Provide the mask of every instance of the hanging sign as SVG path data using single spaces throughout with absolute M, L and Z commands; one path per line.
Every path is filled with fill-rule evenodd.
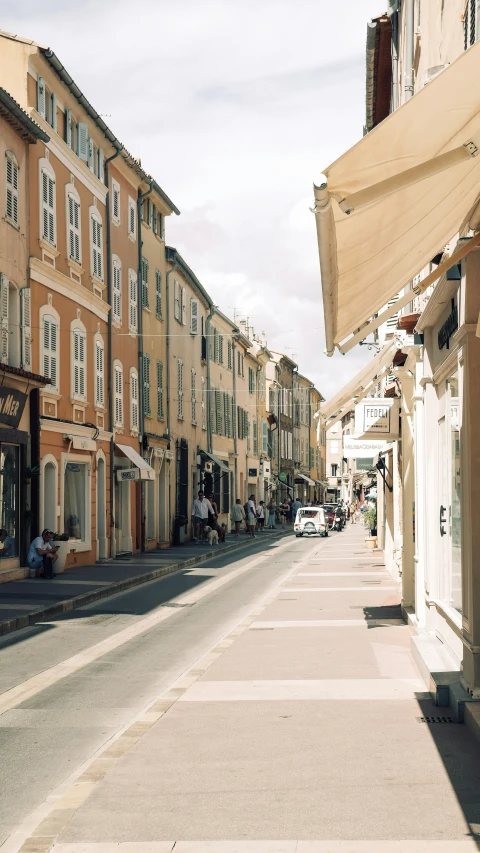
M 0 423 L 14 427 L 18 427 L 27 399 L 27 395 L 18 390 L 2 386 L 0 389 Z
M 351 459 L 366 458 L 373 459 L 373 457 L 386 450 L 388 445 L 386 441 L 366 438 L 364 439 L 348 435 L 344 435 L 343 442 L 343 454 L 344 458 Z
M 396 439 L 399 435 L 399 402 L 398 398 L 365 398 L 355 406 L 355 433 L 357 437 L 368 438 L 373 438 L 377 436 L 382 439 Z M 365 452 L 362 455 L 366 456 Z

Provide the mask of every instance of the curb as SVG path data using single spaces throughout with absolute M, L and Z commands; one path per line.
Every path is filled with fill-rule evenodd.
M 107 585 L 87 593 L 60 601 L 43 609 L 22 615 L 0 622 L 0 636 L 1 636 L 76 609 L 111 596 L 120 592 L 136 587 L 200 562 L 212 557 L 212 551 L 198 553 L 193 557 L 119 581 Z M 248 546 L 248 541 L 243 543 L 233 543 L 222 549 L 218 556 Z M 282 536 L 281 531 L 263 535 L 262 539 L 272 539 Z

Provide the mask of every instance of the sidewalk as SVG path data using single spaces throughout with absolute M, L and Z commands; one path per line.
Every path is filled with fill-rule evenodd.
M 325 541 L 293 544 L 288 553 L 289 565 L 296 564 L 279 588 L 124 731 L 60 796 L 27 844 L 48 836 L 54 853 L 99 853 L 104 850 L 179 853 L 398 853 L 469 853 L 478 850 L 480 811 L 480 748 L 466 727 L 453 721 L 448 710 L 435 708 L 410 654 L 410 630 L 400 617 L 399 589 L 385 569 L 381 552 L 366 552 L 362 525 Z
M 163 576 L 212 557 L 231 552 L 250 545 L 252 541 L 243 532 L 238 538 L 231 534 L 227 535 L 226 542 L 210 548 L 206 542 L 201 545 L 191 542 L 176 547 L 133 555 L 97 564 L 66 569 L 64 573 L 49 582 L 40 577 L 32 579 L 27 578 L 0 584 L 0 636 L 50 618 Z M 256 532 L 255 544 L 282 535 L 283 531 L 279 526 L 275 531 Z M 291 533 L 293 528 L 287 528 L 286 532 Z

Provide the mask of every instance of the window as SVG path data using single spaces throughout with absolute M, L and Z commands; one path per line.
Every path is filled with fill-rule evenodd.
M 218 343 L 219 335 L 217 330 L 216 327 L 213 331 L 213 355 L 214 361 L 218 361 L 219 350 L 218 349 Z
M 193 368 L 191 371 L 191 421 L 194 426 L 197 422 L 196 417 L 196 372 Z
M 199 303 L 197 299 L 191 298 L 190 303 L 190 332 L 193 336 L 198 334 Z
M 155 294 L 156 314 L 157 318 L 162 319 L 162 291 L 161 274 L 158 269 L 155 272 Z
M 219 334 L 218 339 L 218 360 L 219 364 L 223 365 L 224 359 L 224 336 L 221 334 Z
M 132 431 L 138 431 L 139 427 L 139 394 L 138 375 L 136 370 L 132 369 L 130 371 L 130 427 Z
M 20 292 L 20 315 L 21 337 L 21 367 L 26 370 L 31 370 L 32 366 L 31 341 L 32 341 L 31 330 L 31 291 L 29 287 L 23 287 Z
M 268 426 L 266 421 L 262 421 L 262 453 L 267 454 L 268 452 Z
M 65 141 L 67 145 L 71 148 L 73 147 L 72 132 L 72 127 L 73 123 L 71 109 L 67 108 L 65 110 L 64 128 L 65 134 Z
M 92 252 L 92 276 L 100 281 L 103 281 L 103 256 L 102 233 L 102 224 L 98 214 L 91 214 L 91 230 Z
M 228 340 L 227 345 L 227 368 L 232 371 L 233 361 L 233 349 L 231 340 Z
M 129 328 L 131 332 L 137 332 L 137 279 L 136 274 L 133 270 L 129 270 Z
M 186 296 L 186 288 L 182 286 L 181 295 L 181 319 L 182 325 L 186 326 L 186 311 L 187 313 L 186 301 L 187 297 Z
M 150 379 L 150 357 L 147 353 L 143 353 L 142 359 L 143 369 L 143 386 L 144 408 L 145 415 L 150 417 L 151 415 Z
M 129 196 L 128 201 L 128 233 L 130 238 L 136 239 L 136 205 L 134 200 Z
M 331 476 L 336 478 L 338 469 L 338 464 L 334 463 L 336 464 L 331 464 Z
M 46 118 L 46 91 L 45 82 L 43 78 L 39 76 L 37 79 L 37 112 L 44 118 Z
M 164 418 L 163 395 L 163 363 L 157 359 L 156 365 L 157 375 L 157 418 L 161 420 Z
M 50 379 L 49 388 L 58 392 L 58 368 L 59 346 L 58 334 L 59 328 L 58 321 L 52 316 L 46 314 L 43 318 L 43 355 L 42 360 L 43 366 L 42 371 L 44 376 Z
M 215 399 L 215 432 L 219 435 L 224 435 L 224 411 L 223 404 L 222 393 L 219 389 L 215 389 L 214 393 Z
M 104 182 L 104 154 L 102 149 L 98 148 L 96 151 L 95 166 L 94 170 L 96 175 L 100 181 Z
M 112 219 L 116 224 L 120 224 L 120 187 L 118 183 L 114 180 L 112 180 Z
M 80 159 L 87 163 L 89 158 L 89 142 L 88 125 L 82 122 L 78 122 L 76 127 L 77 143 L 77 154 Z
M 250 366 L 248 369 L 248 380 L 249 392 L 250 394 L 254 394 L 255 390 L 255 376 L 254 371 Z
M 174 316 L 177 321 L 181 322 L 181 313 L 180 292 L 180 285 L 178 281 L 174 279 Z
M 81 540 L 86 541 L 87 501 L 87 463 L 68 461 L 65 468 L 64 485 L 64 529 L 70 539 Z
M 113 319 L 119 323 L 121 323 L 122 316 L 121 311 L 121 263 L 119 259 L 115 258 L 112 265 L 113 267 Z
M 10 285 L 8 279 L 4 274 L 0 274 L 1 289 L 0 298 L 0 361 L 5 364 L 8 364 L 9 348 L 9 297 Z
M 42 167 L 41 172 L 41 197 L 42 219 L 41 232 L 42 238 L 53 246 L 56 245 L 55 199 L 55 177 L 53 172 Z
M 183 420 L 183 363 L 181 359 L 178 359 L 177 364 L 177 383 L 178 399 L 177 416 L 179 420 Z
M 124 422 L 123 417 L 123 369 L 120 363 L 116 362 L 114 365 L 114 407 L 115 427 L 123 427 Z
M 95 406 L 104 407 L 105 398 L 104 391 L 104 347 L 103 340 L 96 338 L 95 343 Z
M 148 261 L 142 256 L 141 266 L 142 274 L 142 306 L 148 308 L 149 302 L 148 286 L 149 266 Z
M 6 160 L 6 219 L 17 226 L 19 221 L 18 196 L 19 171 L 17 162 L 13 154 L 7 151 Z
M 71 192 L 67 192 L 68 218 L 68 246 L 69 258 L 79 264 L 81 263 L 81 248 L 80 225 L 80 201 L 77 193 Z
M 206 419 L 206 401 L 205 396 L 206 398 L 205 385 L 205 379 L 202 375 L 201 380 L 201 420 L 202 430 L 206 430 L 207 426 Z
M 158 213 L 157 209 L 155 205 L 153 205 L 152 216 L 152 229 L 155 234 L 158 234 Z
M 77 328 L 73 330 L 73 384 L 72 395 L 74 398 L 83 400 L 86 399 L 86 366 L 85 359 L 86 335 L 84 331 Z
M 253 422 L 253 453 L 256 457 L 258 454 L 258 431 L 257 422 L 255 419 Z

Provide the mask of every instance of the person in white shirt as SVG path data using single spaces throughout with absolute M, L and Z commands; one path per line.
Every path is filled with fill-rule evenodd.
M 251 495 L 249 500 L 247 504 L 247 519 L 246 519 L 248 530 L 248 534 L 250 538 L 255 538 L 255 529 L 257 517 L 256 510 L 255 499 L 255 495 Z
M 210 501 L 204 497 L 203 491 L 198 491 L 198 498 L 194 500 L 192 510 L 192 520 L 194 527 L 194 533 L 195 539 L 201 543 L 203 536 L 203 531 L 208 521 L 209 513 L 214 514 Z
M 30 545 L 27 557 L 28 566 L 35 569 L 43 566 L 44 572 L 43 578 L 50 579 L 55 576 L 53 569 L 55 562 L 58 558 L 58 547 L 51 544 L 51 540 L 54 534 L 51 530 L 45 529 L 40 536 L 35 538 Z

